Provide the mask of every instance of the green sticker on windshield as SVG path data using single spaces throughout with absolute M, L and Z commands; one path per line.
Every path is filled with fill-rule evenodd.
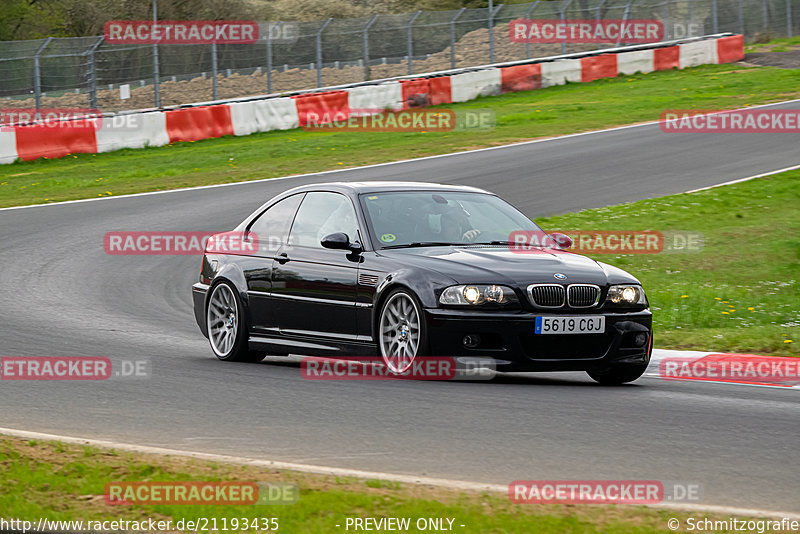
M 380 238 L 382 242 L 388 243 L 393 242 L 396 238 L 397 237 L 393 234 L 388 233 L 386 234 L 382 234 Z

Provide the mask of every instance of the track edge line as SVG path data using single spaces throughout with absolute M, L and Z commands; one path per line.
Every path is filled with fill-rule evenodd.
M 140 445 L 88 438 L 83 438 L 0 427 L 0 435 L 28 439 L 35 439 L 45 441 L 59 441 L 64 443 L 93 446 L 106 449 L 114 449 L 136 453 L 166 455 L 186 457 L 232 464 L 290 470 L 321 475 L 346 476 L 362 479 L 378 479 L 417 485 L 426 485 L 458 490 L 477 491 L 508 494 L 508 487 L 497 484 L 472 482 L 419 476 L 376 472 L 343 468 L 329 467 L 224 455 Z M 800 519 L 800 514 L 768 510 L 748 509 L 715 505 L 699 505 L 684 503 L 661 503 L 643 506 L 659 509 L 669 509 L 681 511 L 713 512 L 763 518 L 779 518 Z

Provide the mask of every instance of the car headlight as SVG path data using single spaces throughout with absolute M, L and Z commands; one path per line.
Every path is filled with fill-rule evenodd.
M 647 306 L 647 301 L 646 296 L 642 287 L 638 285 L 615 285 L 610 287 L 606 299 L 606 303 L 611 305 L 624 307 L 627 306 Z
M 505 305 L 519 302 L 518 301 L 516 294 L 510 287 L 499 285 L 459 285 L 446 288 L 439 297 L 440 304 L 449 305 L 470 305 L 493 304 Z

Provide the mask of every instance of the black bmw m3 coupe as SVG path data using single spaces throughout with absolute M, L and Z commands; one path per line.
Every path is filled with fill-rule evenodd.
M 491 358 L 498 371 L 584 371 L 601 384 L 619 384 L 636 380 L 647 368 L 652 350 L 652 320 L 646 295 L 639 281 L 621 269 L 569 252 L 570 238 L 561 234 L 546 235 L 534 222 L 496 195 L 472 187 L 406 182 L 359 182 L 306 185 L 285 192 L 266 202 L 227 236 L 242 242 L 230 247 L 206 247 L 199 281 L 193 285 L 194 313 L 199 326 L 219 360 L 259 361 L 266 355 L 381 356 L 390 372 L 402 373 L 419 358 L 434 356 Z M 545 235 L 535 246 L 519 247 L 513 235 Z

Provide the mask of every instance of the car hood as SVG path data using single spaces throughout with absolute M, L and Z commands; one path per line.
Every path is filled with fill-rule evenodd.
M 430 269 L 452 278 L 458 283 L 482 283 L 515 285 L 521 288 L 533 283 L 590 283 L 604 286 L 609 283 L 639 283 L 636 279 L 621 270 L 580 255 L 554 249 L 538 248 L 517 252 L 501 246 L 445 246 L 388 250 L 380 251 L 382 255 L 398 259 L 408 266 Z M 555 278 L 556 274 L 563 274 L 567 278 Z

